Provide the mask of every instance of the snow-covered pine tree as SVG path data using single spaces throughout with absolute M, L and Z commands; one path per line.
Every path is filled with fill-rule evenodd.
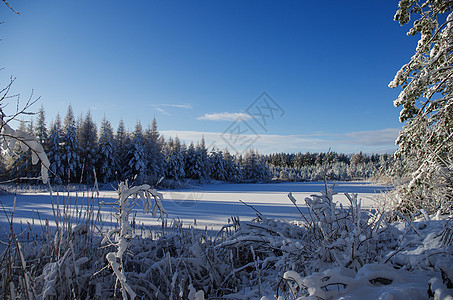
M 193 168 L 195 160 L 195 146 L 193 142 L 191 142 L 187 148 L 185 154 L 184 152 L 185 172 L 187 178 L 195 178 L 195 173 Z
M 243 178 L 242 175 L 242 171 L 240 165 L 237 161 L 234 156 L 232 156 L 228 150 L 229 149 L 225 149 L 223 152 L 223 156 L 225 171 L 227 175 L 227 180 L 231 182 L 241 182 Z
M 176 151 L 179 153 L 180 177 L 182 178 L 187 177 L 185 173 L 185 156 L 187 151 L 187 147 L 185 143 L 180 141 L 181 140 L 177 137 L 175 137 L 175 149 L 179 149 Z
M 63 159 L 64 154 L 64 150 L 62 142 L 63 136 L 63 129 L 61 123 L 60 115 L 58 113 L 52 125 L 51 123 L 49 134 L 46 143 L 49 149 L 47 154 L 50 162 L 50 169 L 51 173 L 54 177 L 54 182 L 58 184 L 62 184 L 65 174 L 65 169 Z
M 197 144 L 197 146 L 192 148 L 190 145 L 188 151 L 187 155 L 187 159 L 190 163 L 189 170 L 190 178 L 197 179 L 200 181 L 207 179 L 207 173 L 206 168 L 209 168 L 209 165 L 205 164 L 207 160 L 204 159 L 204 156 L 201 149 L 200 144 Z
M 75 124 L 76 130 L 76 136 L 79 143 L 80 145 L 80 141 L 82 136 L 82 131 L 83 123 L 84 119 L 82 113 L 80 113 L 79 117 L 77 119 Z
M 93 122 L 90 111 L 88 111 L 80 127 L 78 137 L 79 135 L 79 144 L 81 149 L 80 153 L 80 157 L 82 165 L 83 174 L 79 175 L 88 183 L 94 182 L 94 176 L 93 169 L 95 166 L 97 146 L 97 125 Z
M 34 121 L 32 117 L 30 120 L 31 121 L 25 122 L 25 127 L 21 127 L 23 131 L 24 131 L 29 134 L 33 135 L 34 134 L 34 130 L 35 126 L 34 125 Z
M 116 169 L 118 164 L 117 151 L 116 144 L 114 140 L 113 131 L 112 127 L 109 121 L 104 117 L 101 123 L 97 150 L 96 161 L 97 172 L 99 181 L 101 181 L 105 183 L 114 180 L 115 178 Z
M 250 148 L 244 155 L 242 163 L 242 167 L 244 180 L 249 181 L 257 181 L 259 176 L 258 175 L 259 171 L 257 169 L 258 163 L 258 159 L 256 154 L 254 150 Z
M 159 133 L 157 129 L 157 123 L 155 118 L 153 118 L 152 124 L 148 127 L 144 134 L 145 149 L 146 153 L 147 161 L 147 176 L 151 184 L 155 184 L 161 177 L 165 175 L 164 168 L 164 157 L 162 147 L 163 147 L 161 138 Z
M 258 153 L 252 149 L 246 152 L 243 162 L 243 172 L 244 180 L 255 182 L 259 182 L 269 180 L 271 177 L 271 173 L 269 168 L 262 157 Z
M 128 178 L 127 177 L 126 171 L 128 167 L 128 163 L 126 159 L 130 142 L 129 136 L 127 130 L 126 132 L 124 121 L 120 119 L 115 136 L 115 142 L 117 150 L 118 164 L 115 169 L 118 171 L 116 176 L 118 180 L 122 181 Z
M 415 53 L 407 64 L 403 65 L 389 85 L 392 89 L 399 86 L 403 89 L 393 104 L 397 107 L 401 107 L 400 120 L 405 124 L 397 140 L 399 147 L 395 156 L 402 158 L 406 173 L 410 175 L 411 181 L 402 190 L 405 196 L 412 199 L 407 209 L 411 211 L 424 208 L 432 212 L 450 207 L 453 193 L 453 134 L 453 2 L 448 0 L 431 1 L 407 0 L 401 0 L 394 19 L 402 25 L 409 23 L 411 19 L 415 19 L 412 26 L 408 32 L 409 37 L 420 34 Z
M 140 121 L 137 121 L 132 137 L 131 143 L 130 143 L 126 158 L 127 165 L 127 169 L 125 170 L 126 178 L 134 179 L 136 183 L 143 183 L 147 164 L 144 143 L 143 132 L 142 127 Z
M 163 152 L 164 152 L 165 162 L 166 167 L 165 170 L 165 176 L 168 177 L 173 177 L 172 173 L 174 173 L 169 169 L 173 169 L 171 168 L 172 162 L 172 153 L 174 146 L 174 142 L 172 137 L 169 137 L 166 141 L 164 145 Z
M 162 167 L 160 175 L 164 177 L 166 176 L 167 164 L 167 162 L 165 154 L 165 149 L 166 141 L 163 135 L 160 135 L 158 139 L 158 140 L 160 147 L 160 151 L 161 161 Z
M 222 151 L 214 147 L 211 151 L 209 156 L 210 164 L 211 172 L 210 170 L 211 178 L 212 178 L 216 180 L 226 181 L 228 180 L 228 176 Z
M 210 169 L 211 171 L 210 165 L 210 161 L 208 155 L 208 149 L 207 149 L 204 136 L 203 135 L 200 142 L 197 146 L 197 150 L 198 148 L 201 153 L 202 158 L 204 165 L 204 172 L 202 178 L 202 180 L 209 180 L 210 176 Z
M 73 111 L 71 105 L 69 105 L 64 121 L 63 133 L 63 138 L 62 140 L 64 149 L 63 154 L 63 160 L 65 171 L 65 178 L 69 181 L 75 181 L 79 179 L 78 176 L 81 170 L 80 159 L 80 148 L 79 143 L 77 139 L 76 124 L 74 117 Z
M 197 145 L 195 149 L 191 163 L 190 172 L 192 178 L 197 179 L 201 182 L 203 182 L 210 179 L 210 162 L 208 157 L 207 150 L 205 143 L 204 136 L 202 139 Z
M 36 138 L 37 140 L 42 146 L 45 152 L 48 152 L 49 148 L 47 144 L 48 135 L 45 118 L 45 112 L 43 107 L 41 104 L 41 106 L 37 113 L 37 118 L 36 122 L 33 127 L 33 134 Z M 39 171 L 40 166 L 35 164 L 33 173 L 37 175 L 39 174 L 40 170 Z
M 38 110 L 36 123 L 34 127 L 34 134 L 38 141 L 43 146 L 44 150 L 48 149 L 46 144 L 48 136 L 48 135 L 45 118 L 45 112 L 43 106 L 41 106 L 39 110 Z
M 166 162 L 166 175 L 171 178 L 175 180 L 182 180 L 186 176 L 185 171 L 185 165 L 184 152 L 178 137 L 176 137 L 174 141 L 171 137 L 166 144 L 165 150 Z

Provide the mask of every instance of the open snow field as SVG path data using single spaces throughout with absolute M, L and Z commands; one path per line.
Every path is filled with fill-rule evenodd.
M 168 225 L 174 219 L 178 219 L 183 222 L 183 226 L 193 226 L 211 231 L 218 231 L 232 216 L 238 217 L 242 220 L 250 220 L 256 216 L 256 212 L 250 207 L 243 204 L 240 200 L 252 206 L 266 217 L 290 220 L 296 220 L 300 219 L 300 214 L 286 195 L 291 191 L 300 209 L 304 211 L 305 203 L 304 198 L 314 194 L 319 194 L 324 188 L 324 182 L 293 182 L 286 183 L 252 184 L 216 184 L 196 185 L 191 188 L 176 190 L 160 190 L 164 197 L 164 206 L 168 212 Z M 113 207 L 102 203 L 111 203 L 117 199 L 117 193 L 113 190 L 99 191 L 99 196 L 91 191 L 79 192 L 53 192 L 52 199 L 48 192 L 32 193 L 28 192 L 17 195 L 14 216 L 16 234 L 21 228 L 32 227 L 35 232 L 40 231 L 41 226 L 47 218 L 51 226 L 55 226 L 53 205 L 61 214 L 71 216 L 75 225 L 85 216 L 87 209 L 93 211 L 95 216 L 102 215 L 103 225 L 111 224 L 115 221 L 112 217 Z M 364 208 L 372 207 L 382 191 L 389 190 L 388 186 L 381 186 L 363 182 L 341 182 L 335 184 L 334 190 L 339 193 L 333 199 L 347 205 L 347 200 L 343 193 L 358 193 Z M 150 226 L 162 226 L 162 221 L 153 217 L 149 214 L 144 214 L 140 208 L 136 208 L 136 224 Z M 9 216 L 13 210 L 14 195 L 8 194 L 1 194 L 0 200 Z M 7 218 L 3 212 L 0 218 L 1 233 L 0 237 L 4 237 L 8 229 Z

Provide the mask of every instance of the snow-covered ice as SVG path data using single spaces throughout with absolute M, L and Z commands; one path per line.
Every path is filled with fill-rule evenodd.
M 300 214 L 287 195 L 290 191 L 302 210 L 306 209 L 305 198 L 313 194 L 318 194 L 325 189 L 324 182 L 289 182 L 282 183 L 248 184 L 216 184 L 194 185 L 190 188 L 175 190 L 160 190 L 164 198 L 163 204 L 168 213 L 168 220 L 177 219 L 183 222 L 184 227 L 191 225 L 197 228 L 217 231 L 233 217 L 238 217 L 242 220 L 250 220 L 256 217 L 256 211 L 240 202 L 240 200 L 252 206 L 266 217 L 289 220 L 300 220 Z M 52 201 L 48 192 L 33 193 L 29 192 L 17 195 L 14 217 L 14 222 L 17 230 L 21 224 L 26 227 L 28 222 L 37 232 L 47 218 L 51 226 L 55 225 L 52 207 L 53 200 L 54 208 L 59 208 L 61 214 L 66 213 L 83 217 L 84 210 L 91 208 L 96 214 L 99 208 L 98 204 L 103 202 L 110 203 L 117 200 L 119 194 L 114 190 L 101 190 L 98 197 L 95 192 L 53 192 Z M 362 207 L 371 208 L 382 191 L 389 190 L 388 186 L 378 185 L 362 182 L 340 182 L 335 184 L 334 191 L 338 193 L 333 199 L 347 206 L 348 202 L 344 192 L 357 193 L 362 200 Z M 161 220 L 154 218 L 149 214 L 143 214 L 143 209 L 135 208 L 136 224 L 150 226 L 161 226 Z M 14 195 L 8 194 L 1 194 L 0 200 L 7 212 L 13 211 Z M 101 205 L 101 213 L 105 222 L 115 221 L 111 218 L 112 207 L 108 205 Z M 3 213 L 0 219 L 0 226 L 7 229 L 7 219 Z M 64 211 L 65 205 L 67 210 L 69 204 L 70 211 Z M 4 230 L 0 235 L 4 237 Z

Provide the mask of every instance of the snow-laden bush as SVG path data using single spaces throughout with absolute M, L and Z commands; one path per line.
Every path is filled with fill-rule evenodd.
M 302 221 L 293 223 L 269 219 L 261 215 L 253 222 L 240 222 L 234 234 L 216 247 L 220 252 L 229 250 L 234 269 L 224 281 L 231 285 L 248 286 L 225 296 L 236 299 L 260 298 L 262 296 L 281 299 L 331 299 L 349 295 L 352 299 L 390 297 L 397 299 L 424 299 L 430 297 L 441 300 L 453 295 L 453 273 L 450 266 L 453 262 L 452 234 L 451 223 L 439 217 L 431 217 L 425 212 L 414 220 L 407 219 L 402 222 L 390 223 L 392 211 L 387 211 L 383 208 L 372 213 L 361 208 L 357 195 L 346 194 L 350 205 L 346 208 L 335 203 L 333 189 L 327 188 L 321 195 L 313 195 L 305 199 L 309 212 L 302 215 Z M 289 194 L 291 201 L 296 202 L 293 196 Z
M 383 247 L 377 260 L 363 265 L 358 270 L 332 265 L 323 267 L 318 271 L 305 276 L 292 270 L 285 272 L 282 279 L 279 283 L 278 295 L 282 300 L 285 296 L 294 299 L 338 299 L 344 297 L 355 299 L 369 298 L 374 299 L 453 299 L 453 274 L 451 267 L 453 260 L 453 247 L 444 245 L 449 234 L 444 228 L 449 223 L 442 219 L 419 220 L 411 223 L 395 223 L 388 226 L 395 231 L 392 235 L 397 239 L 393 246 Z
M 335 194 L 332 189 L 326 186 L 326 190 L 320 195 L 313 195 L 305 200 L 308 207 L 308 213 L 301 214 L 301 221 L 296 223 L 290 223 L 267 218 L 260 214 L 254 222 L 240 222 L 235 233 L 222 243 L 215 247 L 220 251 L 229 251 L 235 268 L 225 281 L 231 285 L 240 285 L 245 277 L 249 278 L 249 285 L 256 287 L 247 293 L 243 291 L 237 292 L 235 296 L 253 296 L 263 295 L 278 288 L 275 276 L 282 276 L 288 270 L 307 276 L 317 271 L 333 266 L 358 270 L 364 265 L 380 259 L 384 249 L 396 246 L 396 237 L 389 234 L 383 213 L 377 213 L 373 215 L 361 209 L 361 205 L 356 194 L 346 194 L 350 202 L 348 209 L 336 204 L 333 198 Z M 296 200 L 290 192 L 289 198 L 296 205 Z

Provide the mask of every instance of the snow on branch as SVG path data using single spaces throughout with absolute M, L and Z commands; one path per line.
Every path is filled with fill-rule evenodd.
M 4 150 L 12 152 L 15 147 L 16 143 L 19 142 L 21 150 L 24 152 L 30 149 L 32 157 L 32 164 L 34 165 L 41 161 L 41 179 L 45 185 L 48 181 L 48 174 L 50 163 L 42 145 L 37 141 L 35 137 L 21 130 L 16 130 L 12 129 L 2 117 L 0 120 L 0 147 Z

